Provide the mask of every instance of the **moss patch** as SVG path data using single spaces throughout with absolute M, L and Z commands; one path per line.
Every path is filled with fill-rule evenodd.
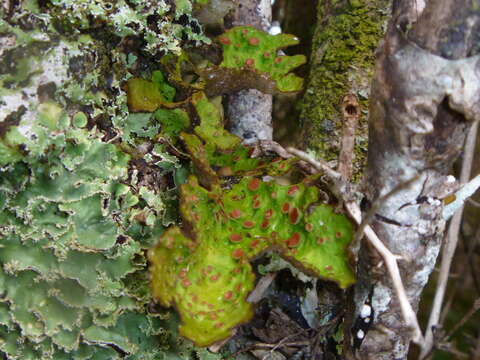
M 362 114 L 359 125 L 355 150 L 354 178 L 358 178 L 365 160 L 367 145 L 367 115 L 370 80 L 373 73 L 374 61 L 374 52 L 383 33 L 383 27 L 387 14 L 387 1 L 367 1 L 358 6 L 345 5 L 346 1 L 336 5 L 337 1 L 325 1 L 320 3 L 318 9 L 318 23 L 313 42 L 311 61 L 311 68 L 306 92 L 302 103 L 301 118 L 305 130 L 304 137 L 306 146 L 316 151 L 316 155 L 329 161 L 338 157 L 342 126 L 340 103 L 342 98 L 348 93 L 353 93 L 360 99 Z

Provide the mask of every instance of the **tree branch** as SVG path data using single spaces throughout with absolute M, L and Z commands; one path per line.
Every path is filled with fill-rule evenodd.
M 463 204 L 457 211 L 453 217 L 449 227 L 443 252 L 436 292 L 434 298 L 430 315 L 426 331 L 426 337 L 421 352 L 420 359 L 425 358 L 430 352 L 433 345 L 433 328 L 438 325 L 443 301 L 448 281 L 451 265 L 455 252 L 457 246 L 463 211 Z M 475 149 L 478 126 L 478 121 L 473 124 L 468 133 L 465 145 L 464 155 L 460 177 L 460 183 L 464 184 L 470 179 Z M 444 218 L 448 207 L 443 210 Z M 480 179 L 480 175 L 476 177 Z

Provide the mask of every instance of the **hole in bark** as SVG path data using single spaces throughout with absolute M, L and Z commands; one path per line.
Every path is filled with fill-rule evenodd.
M 357 113 L 357 107 L 353 105 L 348 105 L 345 110 L 349 115 L 356 115 Z

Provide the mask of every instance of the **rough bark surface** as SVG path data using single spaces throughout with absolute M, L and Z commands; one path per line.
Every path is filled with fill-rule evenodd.
M 309 148 L 315 150 L 317 156 L 333 163 L 338 159 L 342 133 L 342 99 L 348 94 L 353 94 L 359 98 L 362 112 L 357 131 L 354 168 L 354 180 L 360 180 L 365 163 L 368 139 L 367 111 L 371 80 L 375 62 L 375 50 L 384 32 L 383 26 L 387 18 L 390 1 L 383 0 L 351 1 L 344 0 L 340 1 L 327 0 L 318 2 L 317 21 L 312 43 L 312 51 L 309 63 L 310 69 L 306 91 L 304 96 L 300 118 L 303 128 L 304 145 Z
M 422 290 L 434 266 L 441 244 L 445 223 L 441 216 L 443 190 L 447 188 L 446 176 L 462 149 L 466 132 L 472 122 L 480 119 L 479 56 L 466 58 L 477 53 L 473 32 L 479 25 L 478 11 L 473 10 L 480 5 L 477 1 L 431 0 L 407 36 L 406 31 L 419 15 L 413 1 L 395 1 L 393 16 L 384 43 L 380 46 L 370 105 L 369 151 L 365 185 L 365 191 L 368 204 L 407 181 L 417 177 L 411 185 L 398 191 L 384 202 L 377 213 L 372 226 L 390 251 L 402 257 L 399 264 L 407 294 L 414 308 L 418 307 Z M 366 359 L 403 359 L 407 357 L 411 335 L 410 329 L 405 328 L 400 308 L 389 277 L 377 254 L 364 243 L 359 254 L 358 274 L 359 279 L 354 291 L 355 311 L 349 316 L 352 324 L 372 290 L 373 325 L 366 334 L 360 348 L 348 350 L 349 358 Z M 352 328 L 350 341 L 359 334 Z
M 244 143 L 253 143 L 259 140 L 272 140 L 272 95 L 264 94 L 257 90 L 253 89 L 248 90 L 243 90 L 235 94 L 229 96 L 227 107 L 227 117 L 229 120 L 230 131 L 236 135 L 244 139 Z M 272 13 L 270 0 L 245 0 L 238 4 L 232 17 L 226 24 L 230 27 L 244 25 L 251 25 L 258 29 L 266 31 L 270 28 Z

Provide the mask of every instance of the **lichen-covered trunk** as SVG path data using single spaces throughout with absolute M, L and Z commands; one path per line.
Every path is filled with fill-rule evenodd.
M 384 43 L 380 46 L 370 102 L 369 149 L 365 185 L 366 200 L 370 205 L 383 195 L 412 179 L 417 179 L 385 200 L 376 214 L 372 227 L 391 252 L 402 257 L 399 263 L 402 278 L 410 301 L 416 309 L 423 289 L 434 266 L 442 240 L 445 222 L 441 215 L 442 199 L 448 191 L 448 172 L 461 151 L 467 131 L 472 122 L 480 118 L 478 57 L 467 57 L 477 54 L 478 34 L 478 1 L 431 0 L 420 17 L 414 1 L 398 1 L 394 3 L 393 16 Z M 348 332 L 349 358 L 366 359 L 406 359 L 412 337 L 411 329 L 405 327 L 400 307 L 389 276 L 379 256 L 364 242 L 360 252 L 358 267 L 359 278 L 354 290 L 355 309 L 348 315 L 352 325 L 370 293 L 374 314 L 373 325 L 365 335 L 360 346 L 352 347 L 353 339 L 359 335 L 354 328 Z M 407 36 L 405 30 L 412 27 Z
M 342 133 L 342 119 L 341 100 L 348 94 L 354 94 L 360 101 L 362 113 L 358 127 L 355 150 L 354 179 L 359 180 L 365 163 L 367 146 L 367 114 L 371 80 L 375 59 L 375 50 L 384 32 L 383 28 L 388 14 L 389 0 L 349 1 L 338 1 L 326 0 L 319 2 L 317 12 L 317 23 L 314 34 L 310 62 L 310 72 L 300 117 L 304 130 L 303 138 L 307 147 L 315 150 L 317 156 L 328 161 L 337 160 L 340 149 L 340 140 Z

